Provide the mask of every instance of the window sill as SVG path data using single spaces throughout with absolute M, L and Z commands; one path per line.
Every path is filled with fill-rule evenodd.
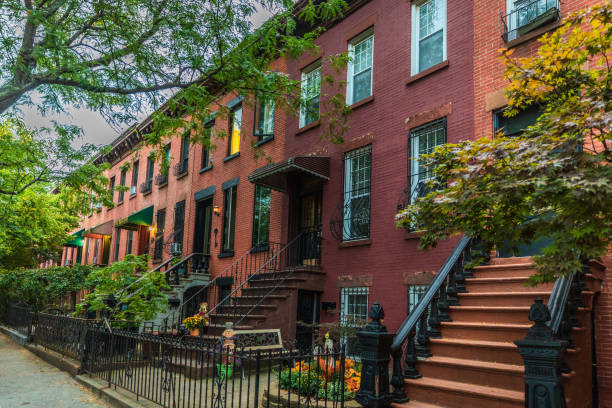
M 214 167 L 211 165 L 208 166 L 203 168 L 199 170 L 199 174 L 201 174 L 212 169 Z
M 122 201 L 118 201 L 116 204 L 116 206 L 119 206 L 123 204 L 124 200 L 120 200 Z
M 148 190 L 142 193 L 144 197 L 145 196 L 150 195 L 152 193 L 152 189 Z
M 405 238 L 407 240 L 416 239 L 420 239 L 421 236 L 425 234 L 423 233 L 426 231 L 421 230 L 419 231 L 413 231 L 406 233 Z
M 353 110 L 357 109 L 374 101 L 374 96 L 372 95 L 355 103 L 349 106 L 349 109 Z
M 421 79 L 441 70 L 448 67 L 450 63 L 449 64 L 449 60 L 446 60 L 429 68 L 421 72 L 411 76 L 406 83 L 407 86 Z
M 270 247 L 269 244 L 260 244 L 258 245 L 253 247 L 249 252 L 252 253 L 256 253 L 269 251 Z
M 238 152 L 224 158 L 223 162 L 227 162 L 235 158 L 240 156 L 240 152 Z
M 130 200 L 131 200 L 137 196 L 137 193 L 133 193 L 135 194 L 130 194 L 129 199 Z
M 318 120 L 311 123 L 300 128 L 296 131 L 296 135 L 298 135 L 320 126 L 320 120 Z
M 187 177 L 188 172 L 183 172 L 185 173 L 182 173 L 176 176 L 177 181 L 178 180 L 184 178 L 186 175 Z
M 274 136 L 272 135 L 265 137 L 254 144 L 254 147 L 258 147 L 267 143 L 273 140 L 274 140 Z M 256 135 L 255 135 L 256 137 L 258 136 Z
M 218 258 L 226 258 L 233 257 L 234 255 L 234 251 L 225 251 L 218 254 Z
M 562 20 L 558 20 L 548 24 L 535 28 L 531 31 L 513 40 L 506 43 L 507 48 L 510 49 L 530 41 L 531 40 L 538 37 L 547 32 L 555 29 L 562 25 Z
M 372 239 L 370 238 L 366 238 L 368 239 L 360 239 L 358 240 L 341 242 L 339 246 L 341 248 L 347 248 L 361 246 L 368 246 L 372 244 Z
M 163 189 L 161 188 L 167 187 L 168 183 L 168 181 L 167 181 L 162 184 L 158 185 L 158 189 Z

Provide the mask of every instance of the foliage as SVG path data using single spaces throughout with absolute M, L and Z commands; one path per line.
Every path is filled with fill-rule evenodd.
M 356 392 L 359 388 L 361 379 L 361 364 L 349 358 L 345 358 L 344 386 L 342 383 L 341 374 L 341 362 L 323 355 L 316 360 L 309 363 L 302 361 L 297 362 L 294 367 L 288 367 L 282 370 L 278 374 L 280 387 L 283 389 L 297 392 L 301 395 L 315 396 L 320 399 L 336 401 L 340 400 L 342 396 L 342 390 L 344 387 L 344 399 L 347 400 L 354 398 Z
M 194 330 L 200 327 L 200 326 L 203 322 L 203 318 L 201 315 L 197 314 L 192 316 L 188 317 L 183 320 L 183 324 L 189 331 Z
M 50 306 L 68 294 L 88 287 L 87 277 L 94 268 L 90 266 L 76 265 L 72 267 L 54 267 L 42 269 L 24 269 L 0 270 L 0 302 L 15 300 L 34 306 L 35 310 L 40 311 Z
M 493 140 L 481 139 L 440 146 L 424 159 L 439 180 L 448 180 L 446 187 L 431 193 L 397 213 L 399 227 L 409 228 L 418 223 L 425 227 L 421 240 L 421 248 L 434 247 L 438 241 L 460 233 L 481 237 L 489 247 L 513 246 L 551 237 L 553 241 L 535 258 L 538 272 L 531 280 L 532 285 L 580 270 L 580 256 L 600 257 L 612 243 L 612 143 L 609 132 L 612 120 L 611 86 L 612 70 L 609 59 L 612 39 L 612 0 L 568 17 L 559 29 L 541 37 L 538 53 L 531 58 L 512 58 L 512 51 L 502 50 L 502 59 L 506 67 L 508 109 L 506 115 L 511 116 L 530 106 L 538 106 L 543 112 L 536 124 L 517 137 L 509 138 L 498 133 Z
M 164 276 L 160 271 L 149 272 L 142 275 L 147 269 L 148 263 L 148 255 L 127 255 L 122 261 L 116 262 L 106 267 L 94 270 L 87 278 L 87 285 L 93 289 L 77 307 L 76 314 L 82 315 L 86 311 L 101 311 L 107 314 L 110 320 L 128 321 L 137 323 L 154 318 L 158 313 L 166 310 L 168 302 L 163 290 L 170 289 Z M 114 296 L 115 304 L 108 302 L 109 296 Z
M 89 144 L 78 149 L 74 149 L 70 143 L 79 135 L 76 129 L 57 127 L 57 137 L 48 137 L 50 130 L 30 131 L 16 118 L 0 120 L 0 265 L 5 268 L 32 267 L 59 254 L 69 232 L 78 225 L 78 215 L 88 213 L 96 201 L 112 206 L 106 178 L 102 174 L 105 167 L 88 164 L 87 160 L 97 149 Z M 55 194 L 50 191 L 56 187 Z

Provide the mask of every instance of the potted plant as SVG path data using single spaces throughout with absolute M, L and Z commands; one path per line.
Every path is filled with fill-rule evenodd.
M 183 324 L 189 331 L 191 336 L 195 336 L 196 337 L 200 335 L 200 328 L 203 318 L 203 317 L 198 314 L 188 317 L 183 320 Z

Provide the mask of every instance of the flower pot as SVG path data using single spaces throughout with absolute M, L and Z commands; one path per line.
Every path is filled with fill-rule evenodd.
M 198 328 L 194 328 L 196 329 L 191 329 L 189 330 L 190 336 L 199 337 L 200 335 L 200 329 Z
M 220 363 L 216 364 L 218 376 L 222 379 L 224 380 L 233 376 L 233 365 L 227 364 L 218 364 Z

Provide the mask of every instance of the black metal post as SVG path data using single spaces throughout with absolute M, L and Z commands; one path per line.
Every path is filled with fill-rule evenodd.
M 415 346 L 415 340 L 416 330 L 412 329 L 408 336 L 406 344 L 405 356 L 404 361 L 406 367 L 404 371 L 404 378 L 417 379 L 423 376 L 417 371 L 416 364 L 418 360 L 417 358 Z
M 385 326 L 379 323 L 384 317 L 384 311 L 378 302 L 375 302 L 372 307 L 369 313 L 370 321 L 363 330 L 357 333 L 359 341 L 362 363 L 362 375 L 360 384 L 360 388 L 356 396 L 356 400 L 363 406 L 371 408 L 389 408 L 392 401 L 392 395 L 389 389 L 389 376 L 388 367 L 390 362 L 391 346 L 393 340 L 394 334 L 388 332 Z
M 525 365 L 525 408 L 566 408 L 566 403 L 563 390 L 561 368 L 563 355 L 567 345 L 566 341 L 557 339 L 552 331 L 545 323 L 551 319 L 550 312 L 540 299 L 536 299 L 529 312 L 529 319 L 534 322 L 524 339 L 515 341 Z

